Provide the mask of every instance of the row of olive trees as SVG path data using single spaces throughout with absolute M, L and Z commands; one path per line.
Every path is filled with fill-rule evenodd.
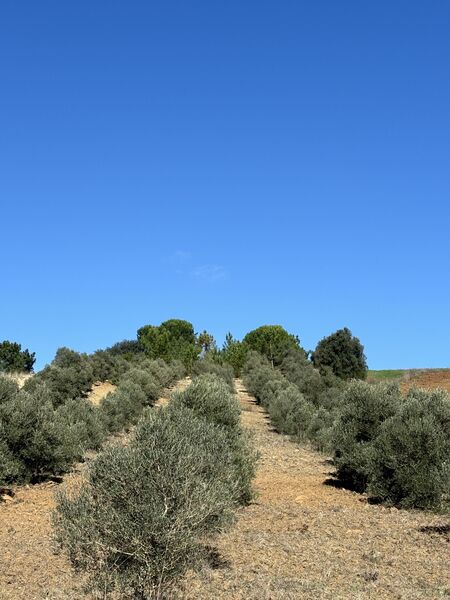
M 54 520 L 58 541 L 67 553 L 75 567 L 88 574 L 88 589 L 105 597 L 114 592 L 121 598 L 174 598 L 178 581 L 188 568 L 196 568 L 209 558 L 211 539 L 231 523 L 237 506 L 248 503 L 252 497 L 251 481 L 254 475 L 256 457 L 246 434 L 240 425 L 240 411 L 238 403 L 227 382 L 212 373 L 197 376 L 185 391 L 174 393 L 168 407 L 144 411 L 129 446 L 109 448 L 91 462 L 82 486 L 74 492 L 60 493 Z
M 357 490 L 367 492 L 374 498 L 396 506 L 425 508 L 438 507 L 447 500 L 450 490 L 450 396 L 444 391 L 412 390 L 403 398 L 396 384 L 371 384 L 356 380 L 346 382 L 326 370 L 322 373 L 313 367 L 299 351 L 291 351 L 285 356 L 278 369 L 274 369 L 265 357 L 256 354 L 250 355 L 244 370 L 244 380 L 248 388 L 266 408 L 276 428 L 300 441 L 308 440 L 318 448 L 333 455 L 339 480 Z
M 168 366 L 162 361 L 151 361 L 143 355 L 136 355 L 131 361 L 104 351 L 89 356 L 78 353 L 63 347 L 57 352 L 53 362 L 26 382 L 21 390 L 14 381 L 0 376 L 0 484 L 35 481 L 67 471 L 74 462 L 82 459 L 87 449 L 98 449 L 107 435 L 129 426 L 135 422 L 145 406 L 153 403 L 163 388 L 182 376 L 184 369 L 179 362 Z M 108 378 L 119 384 L 116 392 L 106 397 L 99 407 L 93 406 L 86 397 L 94 381 Z

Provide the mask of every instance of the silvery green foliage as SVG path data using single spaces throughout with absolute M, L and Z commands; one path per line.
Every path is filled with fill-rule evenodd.
M 232 450 L 234 469 L 234 478 L 237 483 L 239 492 L 239 503 L 248 504 L 252 499 L 254 495 L 252 484 L 256 469 L 257 454 L 248 433 L 240 425 L 240 407 L 237 399 L 225 381 L 215 375 L 208 374 L 199 376 L 182 392 L 173 393 L 171 401 L 173 407 L 182 406 L 191 409 L 196 416 L 220 427 L 226 434 L 228 447 Z
M 171 588 L 189 567 L 195 567 L 203 556 L 205 544 L 232 522 L 237 490 L 233 466 L 234 458 L 223 429 L 195 416 L 192 410 L 179 405 L 155 411 L 148 410 L 137 428 L 135 440 L 128 446 L 105 450 L 90 465 L 85 483 L 74 496 L 59 494 L 54 521 L 58 541 L 67 552 L 74 566 L 88 572 L 90 589 L 108 593 L 116 590 L 122 598 L 153 598 L 172 597 Z
M 9 448 L 8 441 L 8 437 L 4 428 L 4 426 L 0 419 L 0 484 L 9 484 L 15 482 L 21 478 L 23 474 L 23 466 L 20 460 L 17 459 Z
M 130 382 L 138 385 L 145 394 L 146 399 L 145 403 L 151 407 L 159 397 L 162 391 L 163 387 L 151 372 L 138 368 L 132 368 L 121 379 L 121 383 Z
M 231 391 L 234 391 L 234 371 L 230 364 L 220 364 L 209 358 L 205 356 L 205 358 L 200 359 L 194 364 L 192 372 L 194 376 L 205 374 L 212 374 L 216 375 L 225 381 L 228 385 Z
M 177 392 L 173 394 L 172 400 L 174 404 L 182 404 L 187 407 L 193 409 L 198 416 L 205 418 L 218 425 L 223 426 L 229 429 L 235 429 L 240 428 L 240 408 L 237 399 L 230 391 L 229 387 L 224 380 L 213 374 L 205 374 L 195 378 L 189 386 L 182 392 Z
M 0 376 L 0 404 L 12 399 L 17 393 L 19 389 L 17 383 L 8 377 Z
M 305 439 L 309 427 L 315 411 L 315 407 L 307 401 L 303 395 L 294 384 L 289 384 L 285 387 L 280 387 L 269 402 L 268 411 L 271 419 L 275 427 L 281 432 L 289 435 L 294 436 L 298 439 Z
M 343 481 L 360 491 L 364 491 L 370 476 L 373 452 L 373 442 L 378 435 L 382 424 L 387 419 L 393 416 L 398 409 L 401 399 L 398 385 L 385 383 L 374 385 L 355 380 L 349 384 L 342 397 L 342 407 L 332 433 L 332 443 L 338 477 Z
M 406 507 L 430 508 L 439 506 L 445 496 L 450 494 L 450 396 L 444 390 L 412 390 L 394 415 L 381 424 L 379 435 L 374 444 L 369 490 L 374 495 L 388 503 Z
M 100 407 L 103 414 L 109 430 L 114 433 L 127 428 L 136 423 L 142 412 L 143 408 L 147 403 L 147 396 L 140 385 L 130 380 L 125 380 L 120 383 L 116 391 L 109 393 L 102 401 Z

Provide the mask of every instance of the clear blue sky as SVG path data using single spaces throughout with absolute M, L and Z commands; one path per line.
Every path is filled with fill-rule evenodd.
M 0 157 L 1 251 L 0 338 L 18 341 L 36 353 L 41 368 L 62 344 L 86 352 L 135 336 L 137 327 L 175 317 L 191 320 L 197 330 L 209 329 L 221 343 L 228 329 L 238 338 L 260 324 L 279 323 L 298 335 L 307 350 L 333 331 L 346 325 L 364 342 L 370 368 L 450 367 L 450 205 L 450 4 L 446 1 L 244 1 L 38 1 L 4 0 L 0 8 Z

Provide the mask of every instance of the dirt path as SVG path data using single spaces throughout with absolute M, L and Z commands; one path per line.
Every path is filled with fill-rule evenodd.
M 222 565 L 199 576 L 188 578 L 186 598 L 192 600 L 217 598 L 230 600 L 309 599 L 313 600 L 388 599 L 407 600 L 444 598 L 450 595 L 450 541 L 448 535 L 421 532 L 420 527 L 433 527 L 450 521 L 446 518 L 421 512 L 409 512 L 369 505 L 361 495 L 323 484 L 330 474 L 330 466 L 321 455 L 292 443 L 288 438 L 273 431 L 264 412 L 245 391 L 242 382 L 237 381 L 237 388 L 243 411 L 242 416 L 244 425 L 253 431 L 261 456 L 256 482 L 259 497 L 254 504 L 242 510 L 234 527 L 217 541 Z
M 52 482 L 47 482 L 42 484 L 30 486 L 19 486 L 14 497 L 0 504 L 0 600 L 73 600 L 86 597 L 80 593 L 81 582 L 64 557 L 54 553 L 52 542 L 52 530 L 50 518 L 54 505 L 54 493 L 60 486 Z M 83 465 L 77 465 L 73 473 L 64 478 L 72 481 L 78 477 Z M 101 390 L 105 396 L 112 388 L 107 383 L 95 390 L 97 398 Z M 184 389 L 189 380 L 181 380 L 176 389 Z M 165 403 L 169 394 L 167 389 L 159 403 Z

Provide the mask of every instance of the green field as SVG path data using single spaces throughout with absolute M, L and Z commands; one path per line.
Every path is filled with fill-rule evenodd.
M 404 370 L 399 369 L 397 370 L 369 370 L 367 376 L 367 381 L 372 382 L 382 381 L 389 380 L 395 380 L 400 379 L 406 376 L 411 371 L 406 369 Z

